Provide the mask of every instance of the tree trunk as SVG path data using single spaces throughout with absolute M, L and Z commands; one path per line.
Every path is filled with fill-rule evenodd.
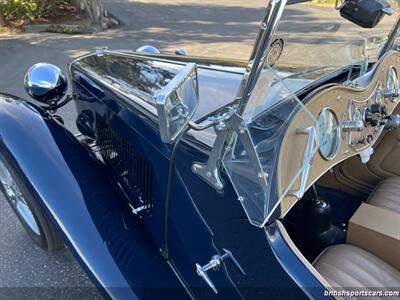
M 2 12 L 0 12 L 0 28 L 5 26 L 6 24 L 4 16 Z
M 119 25 L 119 21 L 114 17 L 108 14 L 106 10 L 104 9 L 102 4 L 102 0 L 75 0 L 76 6 L 82 10 L 86 11 L 92 23 L 98 30 L 110 28 Z
M 107 28 L 107 19 L 105 15 L 105 11 L 102 4 L 101 0 L 81 0 L 80 3 L 80 8 L 85 10 L 86 11 L 94 26 L 96 26 L 104 29 Z

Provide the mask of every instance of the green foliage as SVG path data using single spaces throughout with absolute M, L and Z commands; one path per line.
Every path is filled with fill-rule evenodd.
M 4 0 L 2 1 L 0 0 L 0 13 L 2 13 L 7 21 L 15 21 L 27 19 L 32 20 L 43 17 L 57 16 L 60 8 L 70 1 L 64 0 Z
M 34 17 L 35 11 L 37 11 L 37 5 L 36 1 L 28 0 L 5 0 L 4 2 L 0 4 L 0 10 L 4 16 L 6 20 L 10 21 L 14 21 L 20 19 L 26 19 L 24 18 L 33 19 Z
M 35 3 L 36 1 L 38 7 L 37 12 L 37 17 L 42 17 L 57 16 L 60 8 L 67 4 L 68 4 L 69 1 L 63 0 L 36 0 Z

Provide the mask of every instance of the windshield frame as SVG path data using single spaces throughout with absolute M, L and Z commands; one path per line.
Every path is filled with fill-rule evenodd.
M 389 33 L 388 35 L 388 39 L 381 51 L 379 55 L 378 60 L 381 58 L 388 52 L 392 49 L 395 41 L 399 35 L 400 33 L 400 15 L 392 29 Z
M 294 3 L 288 3 L 288 0 L 271 0 L 268 5 L 266 14 L 264 18 L 252 52 L 249 59 L 235 100 L 229 105 L 217 110 L 214 116 L 218 119 L 218 112 L 231 108 L 235 111 L 236 119 L 243 119 L 248 103 L 260 78 L 261 73 L 266 66 L 266 59 L 270 42 L 275 33 L 286 6 Z M 228 129 L 221 132 L 216 132 L 216 138 L 210 154 L 207 164 L 197 164 L 193 165 L 193 171 L 218 190 L 223 190 L 220 172 L 222 168 L 222 160 L 232 148 L 231 141 L 233 136 L 244 126 L 228 120 L 221 120 L 222 123 L 226 123 Z M 355 64 L 349 64 L 325 75 L 301 88 L 292 95 L 295 97 L 301 93 L 308 94 L 328 80 L 344 73 L 348 71 L 350 76 Z M 392 48 L 393 43 L 400 31 L 400 16 L 389 33 L 387 41 L 378 56 L 383 55 Z M 374 64 L 368 64 L 368 69 Z M 265 91 L 266 96 L 270 91 Z M 297 3 L 306 1 L 298 1 Z

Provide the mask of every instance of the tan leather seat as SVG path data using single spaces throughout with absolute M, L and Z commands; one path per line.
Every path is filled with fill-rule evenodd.
M 345 289 L 359 288 L 363 289 L 374 288 L 384 289 L 396 288 L 400 287 L 400 271 L 391 266 L 379 258 L 364 250 L 355 246 L 344 244 L 329 247 L 323 251 L 313 264 L 316 269 L 334 289 Z
M 375 206 L 389 209 L 400 214 L 400 177 L 393 177 L 384 180 L 380 183 L 378 185 L 368 198 L 367 203 Z

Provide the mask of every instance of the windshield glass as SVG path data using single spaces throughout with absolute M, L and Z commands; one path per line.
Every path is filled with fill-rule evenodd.
M 257 226 L 263 226 L 268 222 L 284 215 L 296 201 L 303 196 L 306 182 L 313 158 L 319 147 L 319 129 L 326 130 L 326 126 L 337 126 L 337 122 L 328 109 L 322 116 L 314 116 L 295 95 L 297 91 L 336 69 L 354 64 L 361 65 L 361 70 L 367 70 L 368 62 L 375 62 L 397 20 L 398 13 L 385 17 L 375 29 L 363 29 L 342 18 L 332 5 L 321 6 L 314 3 L 296 4 L 287 6 L 272 41 L 283 40 L 284 48 L 279 59 L 273 67 L 265 63 L 257 80 L 241 117 L 242 123 L 231 139 L 223 160 L 224 166 L 251 223 Z M 298 150 L 304 155 L 301 162 L 293 161 L 290 165 L 297 165 L 285 175 L 285 183 L 279 182 L 277 172 L 279 164 L 292 158 L 279 156 L 280 150 L 288 140 L 286 133 L 294 115 L 301 116 L 302 123 L 290 140 L 291 146 L 302 145 Z M 275 56 L 280 53 L 273 51 Z
M 338 68 L 353 64 L 363 64 L 367 59 L 370 63 L 376 61 L 380 51 L 386 42 L 389 34 L 396 22 L 399 15 L 396 2 L 391 3 L 395 13 L 390 16 L 385 16 L 375 28 L 363 28 L 341 17 L 339 11 L 335 9 L 335 2 L 331 0 L 319 0 L 296 4 L 287 4 L 273 40 L 283 40 L 284 44 L 283 50 L 274 67 L 279 71 L 281 77 L 298 77 L 303 79 L 314 80 L 321 77 Z
M 301 187 L 294 187 L 296 181 L 306 178 L 313 157 L 319 147 L 317 121 L 280 77 L 278 73 L 268 65 L 265 64 L 246 110 L 241 119 L 242 125 L 232 138 L 228 150 L 223 159 L 224 166 L 237 193 L 243 207 L 252 225 L 263 227 L 271 218 L 279 217 L 281 211 L 287 210 L 287 207 L 281 207 L 281 200 L 288 194 L 301 194 Z M 299 141 L 307 140 L 307 147 L 298 151 L 304 151 L 304 159 L 293 174 L 287 174 L 289 184 L 284 186 L 279 184 L 277 179 L 278 157 L 281 146 L 284 142 L 286 131 L 294 114 L 302 114 L 302 132 L 298 134 Z M 264 111 L 265 90 L 272 91 L 276 97 L 283 100 L 272 102 L 268 110 Z M 285 206 L 292 205 L 285 202 Z

